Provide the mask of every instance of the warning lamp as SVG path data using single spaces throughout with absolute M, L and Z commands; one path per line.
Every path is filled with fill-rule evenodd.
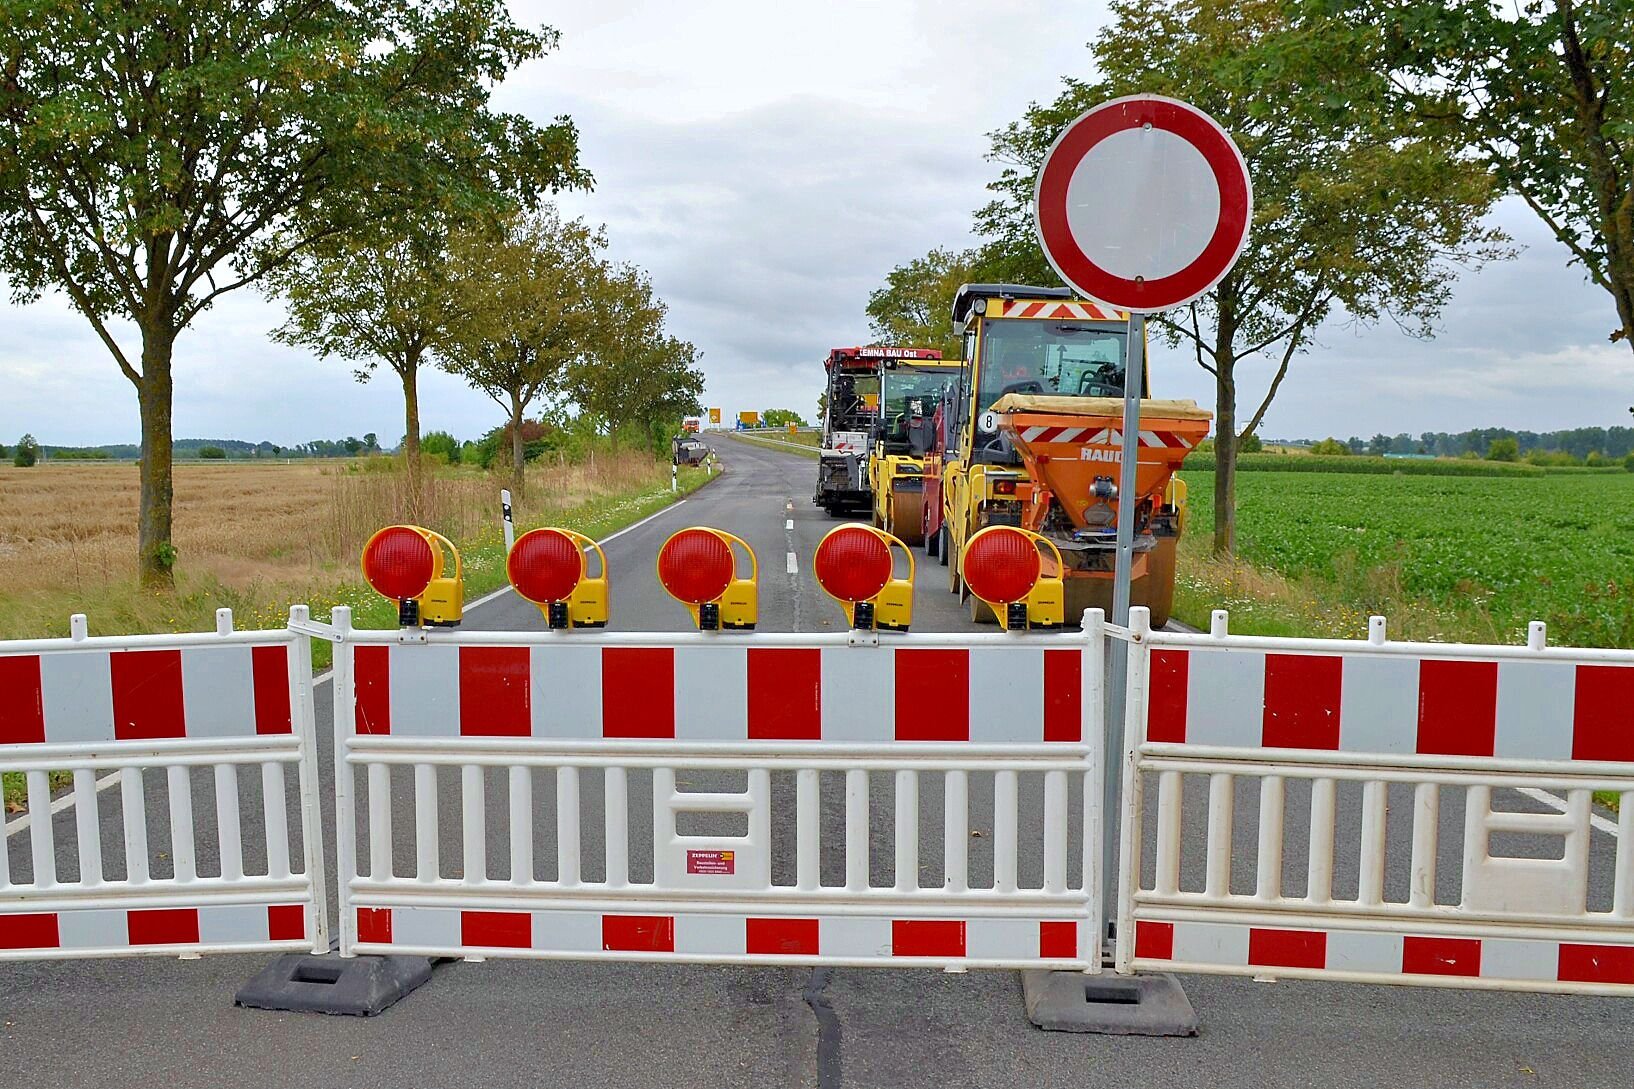
M 599 545 L 588 537 L 568 529 L 546 527 L 529 531 L 517 539 L 507 555 L 506 564 L 507 577 L 518 595 L 539 607 L 550 628 L 560 630 L 581 627 L 605 627 L 608 617 L 608 586 L 606 558 Z M 592 549 L 598 558 L 600 575 L 588 576 L 585 553 Z
M 857 629 L 907 631 L 911 620 L 914 563 L 911 551 L 897 538 L 885 532 L 860 523 L 837 526 L 826 534 L 815 551 L 813 561 L 815 576 L 822 589 L 840 604 L 852 626 Z M 907 559 L 907 578 L 894 578 L 895 565 L 892 547 L 902 550 Z
M 705 527 L 691 527 L 676 532 L 661 546 L 657 559 L 657 572 L 660 583 L 671 596 L 686 605 L 700 630 L 751 630 L 756 626 L 758 564 L 753 551 L 746 542 L 727 532 Z M 746 579 L 737 577 L 737 552 L 739 548 L 748 556 L 750 573 Z
M 1013 526 L 989 526 L 972 536 L 960 557 L 960 571 L 965 584 L 973 595 L 990 606 L 1006 630 L 1049 629 L 1062 627 L 1064 615 L 1064 587 L 1060 574 L 1064 567 L 1057 546 L 1039 534 Z M 1045 571 L 1046 556 L 1053 563 L 1050 572 Z
M 394 525 L 380 530 L 371 537 L 363 549 L 361 565 L 366 580 L 375 591 L 398 603 L 400 627 L 455 626 L 461 621 L 463 606 L 463 582 L 459 552 L 449 540 L 431 530 L 411 525 Z M 444 576 L 445 558 L 452 555 L 452 575 Z

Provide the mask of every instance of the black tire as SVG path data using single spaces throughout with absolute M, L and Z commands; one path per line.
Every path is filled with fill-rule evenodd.
M 935 554 L 940 566 L 948 566 L 949 560 L 950 540 L 948 530 L 945 524 L 938 531 Z

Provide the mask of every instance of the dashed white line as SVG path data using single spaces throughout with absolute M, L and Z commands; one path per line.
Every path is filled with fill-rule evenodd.
M 785 525 L 785 530 L 794 530 L 794 523 L 793 519 L 787 519 Z
M 787 552 L 787 574 L 798 574 L 798 564 L 796 555 L 793 551 Z

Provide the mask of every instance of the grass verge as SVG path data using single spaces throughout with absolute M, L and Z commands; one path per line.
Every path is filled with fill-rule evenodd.
M 807 443 L 793 443 L 778 439 L 774 439 L 729 432 L 721 432 L 736 441 L 755 445 L 807 458 L 816 459 L 820 457 L 819 449 Z

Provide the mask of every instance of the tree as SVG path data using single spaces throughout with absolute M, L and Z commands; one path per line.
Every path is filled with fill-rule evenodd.
M 426 434 L 422 440 L 422 453 L 441 460 L 449 464 L 458 464 L 460 460 L 460 444 L 449 432 L 437 430 Z
M 1491 441 L 1486 456 L 1488 460 L 1510 462 L 1517 460 L 1519 453 L 1517 440 L 1513 438 L 1499 438 Z
M 378 451 L 379 447 L 378 434 L 373 432 L 369 432 L 364 435 L 362 439 L 365 449 L 369 451 Z
M 880 344 L 940 348 L 947 359 L 958 359 L 962 356 L 961 339 L 953 332 L 951 310 L 954 296 L 959 286 L 976 278 L 979 255 L 975 250 L 959 251 L 938 248 L 897 268 L 888 273 L 885 286 L 871 293 L 866 309 L 872 334 Z
M 1311 453 L 1316 455 L 1339 456 L 1347 456 L 1351 454 L 1351 449 L 1343 443 L 1330 436 L 1312 444 Z
M 1160 319 L 1169 337 L 1192 348 L 1197 363 L 1215 378 L 1217 443 L 1214 488 L 1214 549 L 1225 553 L 1234 549 L 1236 456 L 1241 439 L 1259 428 L 1295 356 L 1306 350 L 1319 323 L 1336 312 L 1367 324 L 1387 315 L 1405 330 L 1425 337 L 1449 294 L 1453 269 L 1502 255 L 1502 236 L 1481 224 L 1495 194 L 1487 171 L 1411 125 L 1389 102 L 1385 81 L 1372 70 L 1377 58 L 1357 47 L 1366 40 L 1340 23 L 1310 15 L 1296 24 L 1302 0 L 1116 0 L 1111 24 L 1091 46 L 1099 81 L 1067 79 L 1064 93 L 994 135 L 992 158 L 1008 164 L 992 187 L 999 196 L 978 214 L 978 229 L 991 240 L 983 255 L 991 276 L 1055 280 L 1037 247 L 1032 222 L 1032 187 L 1043 156 L 1065 125 L 1090 105 L 1124 94 L 1152 91 L 1188 100 L 1214 115 L 1238 141 L 1253 179 L 1255 208 L 1251 235 L 1237 266 L 1201 299 Z M 1273 377 L 1246 424 L 1239 426 L 1237 365 L 1263 353 L 1277 361 Z
M 1500 185 L 1519 196 L 1583 267 L 1589 279 L 1611 295 L 1620 326 L 1610 336 L 1634 346 L 1634 106 L 1634 7 L 1625 0 L 1527 0 L 1499 5 L 1487 0 L 1336 0 L 1363 36 L 1377 35 L 1386 48 L 1381 58 L 1393 77 L 1395 90 L 1426 128 L 1477 154 L 1493 171 Z
M 554 47 L 555 31 L 517 28 L 502 0 L 270 0 L 259 3 L 178 3 L 173 0 L 8 0 L 0 27 L 0 266 L 18 304 L 61 290 L 88 322 L 137 392 L 143 439 L 138 544 L 142 581 L 167 586 L 172 579 L 172 354 L 179 334 L 221 295 L 262 280 L 313 246 L 367 225 L 417 219 L 428 209 L 478 207 L 589 180 L 577 165 L 577 133 L 565 117 L 544 126 L 489 108 L 490 89 L 513 67 Z M 120 321 L 135 324 L 140 349 L 121 338 Z
M 512 489 L 520 496 L 525 493 L 525 452 L 521 423 L 534 400 L 560 391 L 570 363 L 597 350 L 593 339 L 607 328 L 597 317 L 611 282 L 601 254 L 607 244 L 604 234 L 580 220 L 564 222 L 554 208 L 547 206 L 534 215 L 514 217 L 494 230 L 463 232 L 451 245 L 451 288 L 457 316 L 446 325 L 436 347 L 441 365 L 490 396 L 507 412 L 511 442 Z
M 791 424 L 803 428 L 807 426 L 806 421 L 794 410 L 773 408 L 761 410 L 761 418 L 764 426 L 774 428 L 781 428 Z
M 18 441 L 13 459 L 14 466 L 20 468 L 34 467 L 39 457 L 40 449 L 32 434 L 24 434 Z
M 209 445 L 199 447 L 198 452 L 199 458 L 205 460 L 225 460 L 227 457 L 227 452 L 222 447 Z

